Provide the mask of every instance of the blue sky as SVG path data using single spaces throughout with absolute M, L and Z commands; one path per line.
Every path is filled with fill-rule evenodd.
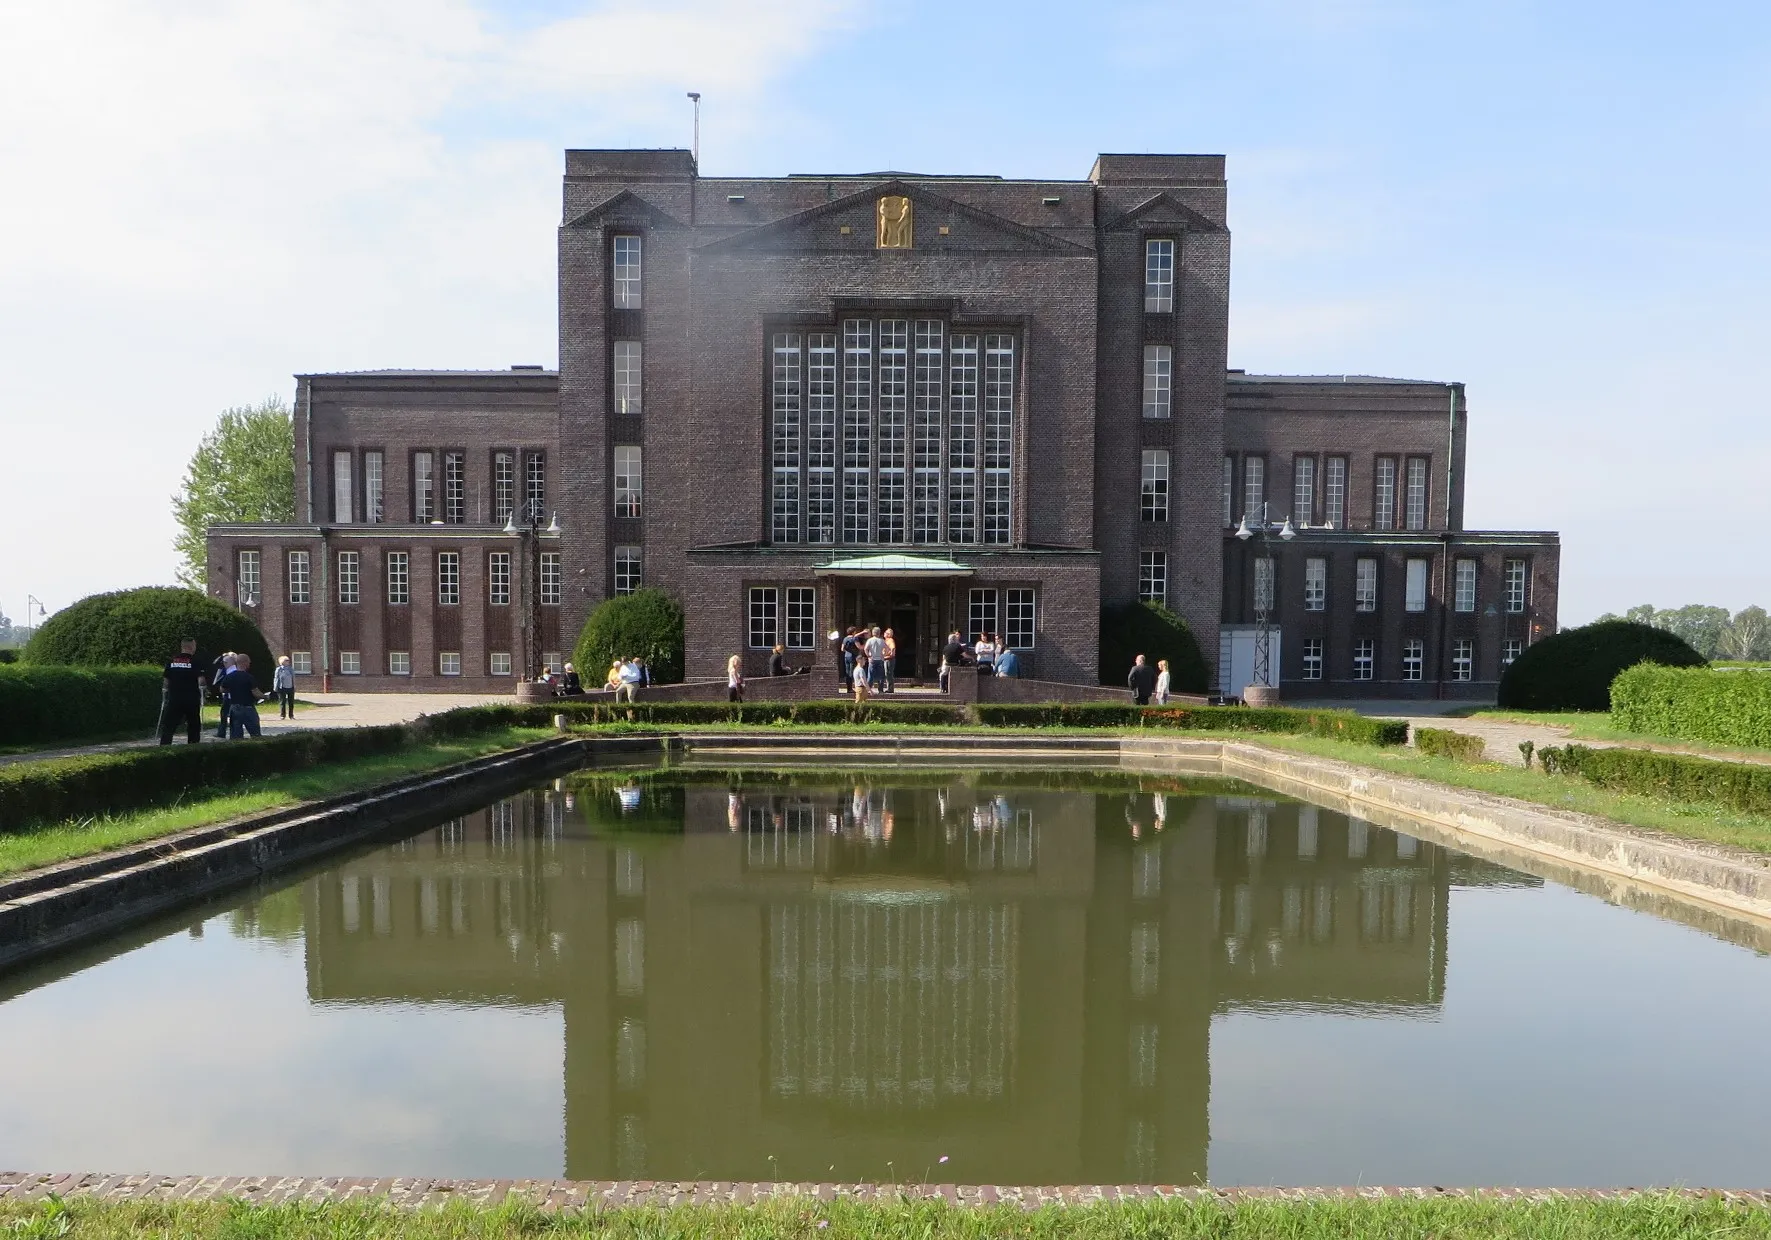
M 1366 372 L 1467 382 L 1472 414 L 1467 518 L 1473 526 L 1562 530 L 1564 624 L 1637 603 L 1771 604 L 1771 557 L 1756 536 L 1766 517 L 1766 358 L 1771 355 L 1771 5 L 1740 3 L 1429 4 L 1363 0 L 1005 6 L 688 0 L 672 5 L 310 0 L 103 0 L 45 7 L 0 3 L 0 329 L 0 486 L 15 535 L 0 552 L 0 608 L 20 621 L 27 590 L 58 607 L 85 593 L 173 577 L 169 500 L 194 443 L 222 407 L 292 390 L 291 372 L 394 365 L 495 366 L 556 359 L 552 248 L 562 147 L 687 144 L 689 88 L 704 92 L 702 169 L 713 176 L 888 168 L 1081 179 L 1098 150 L 1210 151 L 1228 155 L 1234 247 L 1231 364 L 1265 372 Z

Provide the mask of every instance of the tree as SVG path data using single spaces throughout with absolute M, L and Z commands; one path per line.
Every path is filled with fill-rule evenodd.
M 1204 692 L 1208 687 L 1208 675 L 1197 641 L 1183 619 L 1159 603 L 1135 602 L 1116 607 L 1106 607 L 1101 610 L 1098 679 L 1101 684 L 1122 686 L 1136 654 L 1143 653 L 1152 667 L 1163 657 L 1170 661 L 1171 687 L 1176 692 Z
M 182 562 L 176 573 L 180 583 L 200 590 L 207 586 L 206 531 L 211 525 L 250 522 L 288 522 L 294 519 L 293 425 L 289 408 L 280 397 L 274 395 L 254 406 L 230 408 L 221 413 L 214 429 L 202 439 L 188 465 L 181 492 L 173 497 L 173 511 L 180 530 L 174 542 Z
M 600 604 L 589 616 L 574 649 L 576 668 L 588 688 L 601 687 L 602 680 L 613 659 L 644 658 L 656 683 L 673 683 L 682 680 L 684 656 L 684 620 L 682 608 L 670 596 L 655 588 L 645 588 L 630 594 L 613 597 Z
M 1498 704 L 1505 709 L 1603 711 L 1610 707 L 1610 684 L 1622 670 L 1644 661 L 1670 666 L 1704 666 L 1705 658 L 1677 635 L 1660 626 L 1624 620 L 1610 620 L 1563 631 L 1529 646 L 1503 673 L 1497 692 Z
M 1719 653 L 1728 659 L 1759 661 L 1771 660 L 1771 618 L 1761 606 L 1753 605 L 1741 610 L 1729 621 L 1722 634 Z
M 1669 609 L 1656 612 L 1651 623 L 1684 639 L 1690 646 L 1707 659 L 1716 657 L 1724 630 L 1731 618 L 1725 608 L 1693 604 L 1674 610 Z
M 253 621 L 235 608 L 190 589 L 170 587 L 141 587 L 135 589 L 87 596 L 53 615 L 37 630 L 24 654 L 25 663 L 88 666 L 143 664 L 160 665 L 176 651 L 181 638 L 197 639 L 199 664 L 206 670 L 213 659 L 227 650 L 251 656 L 251 674 L 262 687 L 270 684 L 273 662 L 268 646 Z

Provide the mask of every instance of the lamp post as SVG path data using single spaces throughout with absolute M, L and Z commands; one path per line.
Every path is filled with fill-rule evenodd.
M 1254 706 L 1269 706 L 1277 704 L 1278 694 L 1271 668 L 1271 616 L 1277 588 L 1277 572 L 1274 564 L 1264 594 L 1257 571 L 1254 584 L 1256 627 L 1253 667 L 1250 684 L 1244 688 L 1243 701 Z M 1288 516 L 1279 526 L 1267 519 L 1267 504 L 1263 502 L 1260 520 L 1251 526 L 1245 513 L 1234 534 L 1243 543 L 1258 537 L 1260 541 L 1260 554 L 1256 562 L 1263 559 L 1273 565 L 1270 547 L 1271 537 L 1276 534 L 1282 542 L 1288 542 L 1297 535 Z
M 541 539 L 559 539 L 562 531 L 555 514 L 544 528 L 541 523 L 543 511 L 539 504 L 527 501 L 523 506 L 523 519 L 519 522 L 518 511 L 513 510 L 502 532 L 508 536 L 518 538 L 528 582 L 523 593 L 524 612 L 523 623 L 523 673 L 517 696 L 523 697 L 526 689 L 534 697 L 534 686 L 540 675 L 541 636 L 540 565 Z

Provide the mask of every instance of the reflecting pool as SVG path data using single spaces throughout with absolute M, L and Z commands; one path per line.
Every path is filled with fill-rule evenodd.
M 1029 771 L 924 772 L 885 768 L 857 772 L 664 769 L 582 773 L 148 927 L 109 944 L 0 979 L 0 1167 L 182 1173 L 527 1176 L 621 1179 L 937 1179 L 976 1183 L 1763 1184 L 1771 1170 L 1771 1082 L 1762 1051 L 1771 1022 L 1771 960 L 1744 947 L 1313 805 L 1216 778 Z

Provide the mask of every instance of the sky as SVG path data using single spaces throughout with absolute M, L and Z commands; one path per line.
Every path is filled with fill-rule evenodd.
M 1766 466 L 1771 434 L 1771 6 L 1755 0 L 1430 3 L 1401 0 L 972 4 L 684 0 L 646 4 L 521 0 L 0 0 L 0 611 L 23 624 L 31 594 L 53 611 L 91 592 L 174 580 L 172 500 L 195 444 L 223 409 L 293 392 L 293 373 L 389 367 L 494 368 L 558 360 L 554 248 L 564 147 L 689 145 L 689 89 L 703 92 L 701 171 L 714 177 L 892 169 L 1083 179 L 1098 151 L 1213 152 L 1227 155 L 1233 247 L 1230 365 L 1267 373 L 1365 373 L 1466 382 L 1471 412 L 1466 520 L 1470 527 L 1561 531 L 1563 625 L 1639 604 L 1771 605 Z

